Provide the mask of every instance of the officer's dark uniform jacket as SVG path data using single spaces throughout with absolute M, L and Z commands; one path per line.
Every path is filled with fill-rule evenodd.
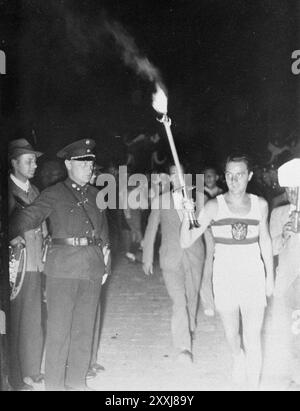
M 32 205 L 23 210 L 17 210 L 12 217 L 13 221 L 11 228 L 10 237 L 13 238 L 20 235 L 32 228 L 38 226 L 46 219 L 48 219 L 48 228 L 53 241 L 49 248 L 44 271 L 46 275 L 58 278 L 79 279 L 95 279 L 104 274 L 105 268 L 102 251 L 102 246 L 108 243 L 108 228 L 105 213 L 98 209 L 96 203 L 96 199 L 98 191 L 95 187 L 88 185 L 80 187 L 68 177 L 64 182 L 59 183 L 44 190 Z M 55 239 L 77 238 L 82 237 L 92 238 L 94 233 L 94 238 L 101 240 L 101 246 L 93 245 L 84 246 L 58 245 L 55 244 Z M 82 208 L 82 203 L 86 211 L 86 214 Z

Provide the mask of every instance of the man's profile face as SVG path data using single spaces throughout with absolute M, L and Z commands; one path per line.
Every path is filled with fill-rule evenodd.
M 295 187 L 287 187 L 286 190 L 287 195 L 288 199 L 289 202 L 294 205 L 297 205 L 297 188 Z
M 245 162 L 241 161 L 242 162 L 236 162 L 232 161 L 227 163 L 225 173 L 226 182 L 228 187 L 229 191 L 235 194 L 239 194 L 245 192 L 249 181 L 251 180 L 253 173 L 249 171 L 247 166 Z
M 93 171 L 94 163 L 93 161 L 87 161 L 83 160 L 83 161 L 74 160 L 70 159 L 72 160 L 66 160 L 65 162 L 69 177 L 78 184 L 83 186 L 89 182 L 92 176 Z
M 36 159 L 36 155 L 32 153 L 27 153 L 29 154 L 24 154 L 20 155 L 17 159 L 12 159 L 13 172 L 15 176 L 15 177 L 24 182 L 34 177 L 35 171 L 37 167 Z

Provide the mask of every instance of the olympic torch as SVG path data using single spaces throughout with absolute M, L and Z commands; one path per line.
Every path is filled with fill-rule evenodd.
M 164 125 L 168 139 L 174 162 L 176 167 L 179 180 L 180 184 L 182 188 L 183 196 L 186 200 L 188 197 L 184 177 L 180 164 L 174 140 L 171 129 L 171 119 L 169 118 L 167 113 L 168 109 L 168 100 L 166 95 L 161 87 L 156 83 L 156 91 L 152 97 L 152 105 L 155 111 L 160 114 L 161 117 L 156 119 Z M 196 227 L 200 227 L 195 217 L 194 212 L 190 211 L 189 213 L 190 229 Z

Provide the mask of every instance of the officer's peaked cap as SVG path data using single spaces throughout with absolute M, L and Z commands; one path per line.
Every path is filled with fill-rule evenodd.
M 71 159 L 81 161 L 91 161 L 95 159 L 95 153 L 94 155 L 93 150 L 95 147 L 95 141 L 91 139 L 82 139 L 68 145 L 62 149 L 57 153 L 57 157 L 64 159 L 71 160 Z

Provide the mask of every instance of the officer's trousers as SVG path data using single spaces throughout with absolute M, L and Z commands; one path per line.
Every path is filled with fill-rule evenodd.
M 9 379 L 12 386 L 17 389 L 22 385 L 24 377 L 40 375 L 43 345 L 42 318 L 41 278 L 42 273 L 34 272 L 26 272 L 21 290 L 17 296 L 10 304 L 10 329 L 9 333 L 10 349 L 10 375 Z
M 101 302 L 99 301 L 97 308 L 96 316 L 95 320 L 94 331 L 92 346 L 92 350 L 91 357 L 90 366 L 92 366 L 97 363 L 97 359 L 100 341 L 101 323 Z
M 49 277 L 48 275 L 46 283 L 47 302 L 48 312 L 46 346 L 45 375 L 46 390 L 64 390 L 66 385 L 75 389 L 80 389 L 85 387 L 85 380 L 89 365 L 91 355 L 93 334 L 96 314 L 101 287 L 101 278 L 96 280 L 65 279 Z

